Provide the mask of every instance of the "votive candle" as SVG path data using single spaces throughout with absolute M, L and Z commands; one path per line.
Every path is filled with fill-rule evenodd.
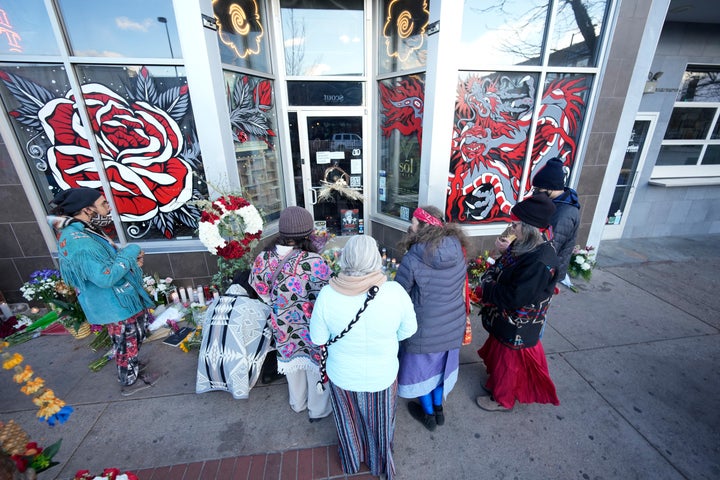
M 197 286 L 197 291 L 198 303 L 202 305 L 205 305 L 205 300 L 203 288 L 204 287 L 200 286 L 198 288 Z
M 181 287 L 179 288 L 180 298 L 180 299 L 183 304 L 187 303 L 188 300 L 187 295 L 185 288 Z

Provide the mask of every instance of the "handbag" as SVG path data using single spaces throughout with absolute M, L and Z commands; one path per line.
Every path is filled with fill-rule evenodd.
M 321 353 L 320 372 L 321 377 L 317 384 L 317 389 L 320 394 L 325 390 L 325 383 L 329 381 L 326 371 L 326 364 L 328 356 L 328 352 L 327 347 L 336 342 L 348 333 L 354 324 L 359 320 L 360 316 L 365 310 L 368 304 L 376 295 L 379 290 L 379 286 L 372 286 L 368 291 L 362 307 L 358 311 L 355 316 L 343 331 L 324 344 L 320 346 Z

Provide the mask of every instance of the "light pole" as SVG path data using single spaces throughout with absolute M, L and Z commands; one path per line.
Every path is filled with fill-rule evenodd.
M 165 29 L 170 52 L 171 54 L 171 58 L 175 59 L 174 58 L 174 54 L 173 52 L 171 40 L 169 35 L 169 31 L 167 23 L 167 18 L 165 17 L 159 16 L 161 17 L 157 17 L 157 21 L 163 24 L 164 24 Z M 177 71 L 177 66 L 173 67 L 175 68 L 176 77 L 178 76 Z

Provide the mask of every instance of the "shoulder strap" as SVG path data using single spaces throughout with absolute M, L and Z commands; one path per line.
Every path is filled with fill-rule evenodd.
M 297 257 L 302 251 L 294 249 L 286 255 L 278 265 L 278 266 L 272 275 L 269 284 L 271 296 L 274 289 L 277 278 L 284 267 L 288 263 L 289 263 L 292 257 Z

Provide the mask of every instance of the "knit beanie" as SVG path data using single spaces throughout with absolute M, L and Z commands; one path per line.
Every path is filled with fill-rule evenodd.
M 535 187 L 551 190 L 564 190 L 565 186 L 565 180 L 562 160 L 558 158 L 551 158 L 535 175 L 532 181 L 532 186 Z
M 541 229 L 547 227 L 556 208 L 549 196 L 542 194 L 538 194 L 527 198 L 513 206 L 511 210 L 511 218 L 516 218 L 525 223 Z
M 66 189 L 57 194 L 52 201 L 53 204 L 62 209 L 65 214 L 70 215 L 78 212 L 84 208 L 93 205 L 98 198 L 103 194 L 99 191 L 91 188 L 83 187 Z
M 279 220 L 279 232 L 282 236 L 290 238 L 301 238 L 309 236 L 312 232 L 314 228 L 314 220 L 312 215 L 304 208 L 296 206 L 291 206 L 282 211 Z

